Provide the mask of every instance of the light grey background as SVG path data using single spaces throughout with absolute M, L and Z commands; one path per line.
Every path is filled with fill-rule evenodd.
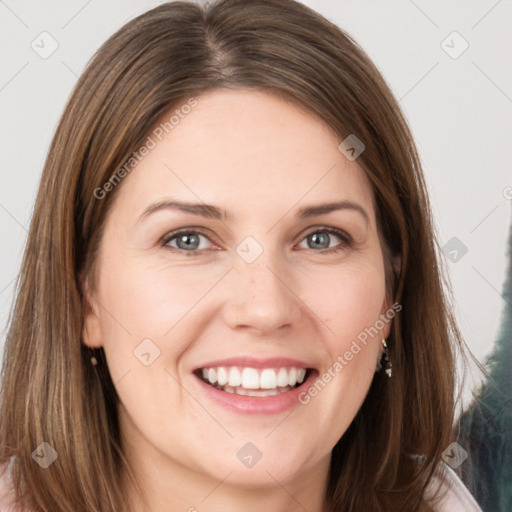
M 512 4 L 512 0 L 446 1 L 407 0 L 365 1 L 304 0 L 307 4 L 346 30 L 361 44 L 383 73 L 403 108 L 412 128 L 424 166 L 442 246 L 455 236 L 469 249 L 464 256 L 457 247 L 458 262 L 447 261 L 457 303 L 457 316 L 468 345 L 479 360 L 484 361 L 493 345 L 501 315 L 503 300 L 501 294 L 506 265 L 506 242 L 512 199 Z M 110 35 L 127 21 L 161 2 L 137 0 L 53 0 L 44 2 L 0 0 L 0 43 L 3 50 L 0 56 L 0 138 L 2 142 L 0 190 L 1 261 L 0 270 L 0 323 L 3 343 L 8 315 L 39 179 L 50 141 L 66 101 L 79 75 L 94 52 Z M 59 46 L 48 58 L 42 58 L 32 47 L 42 53 L 50 51 L 52 43 Z M 469 381 L 465 388 L 468 393 L 476 381 Z M 469 48 L 457 57 L 467 43 Z

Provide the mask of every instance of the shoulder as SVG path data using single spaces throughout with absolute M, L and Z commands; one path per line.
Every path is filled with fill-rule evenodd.
M 454 471 L 444 462 L 440 462 L 429 483 L 426 488 L 425 497 L 431 504 L 435 512 L 482 512 L 480 507 Z
M 7 464 L 0 464 L 0 512 L 23 512 L 22 510 L 14 506 L 14 499 L 15 495 L 10 476 L 9 465 Z

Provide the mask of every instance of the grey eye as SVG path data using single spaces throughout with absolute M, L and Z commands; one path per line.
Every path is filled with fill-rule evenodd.
M 192 252 L 198 250 L 206 248 L 209 244 L 206 242 L 201 243 L 201 238 L 207 241 L 209 240 L 206 236 L 194 231 L 189 232 L 181 232 L 169 235 L 165 241 L 165 245 L 181 250 L 188 252 Z
M 310 248 L 314 248 L 325 249 L 329 247 L 330 235 L 324 232 L 316 232 L 308 235 L 307 239 L 310 244 Z
M 177 247 L 181 249 L 187 249 L 196 250 L 199 246 L 200 241 L 199 240 L 199 236 L 195 234 L 181 234 L 176 239 Z
M 302 248 L 323 250 L 328 249 L 334 249 L 335 246 L 331 245 L 330 244 L 338 239 L 337 245 L 343 246 L 348 245 L 348 239 L 345 238 L 342 232 L 338 233 L 338 231 L 331 228 L 327 229 L 318 229 L 310 233 L 305 237 L 301 243 Z M 307 246 L 302 245 L 306 242 Z M 334 240 L 331 238 L 334 237 Z

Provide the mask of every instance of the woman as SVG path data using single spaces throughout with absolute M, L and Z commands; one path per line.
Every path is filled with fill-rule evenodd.
M 26 511 L 253 511 L 369 511 L 480 510 L 455 475 L 440 458 L 453 439 L 455 353 L 463 345 L 443 292 L 428 201 L 419 160 L 407 125 L 386 83 L 364 52 L 341 30 L 305 6 L 289 0 L 223 1 L 204 6 L 181 2 L 163 4 L 127 24 L 103 45 L 79 80 L 55 134 L 43 174 L 21 272 L 18 293 L 4 354 L 0 439 L 5 505 Z

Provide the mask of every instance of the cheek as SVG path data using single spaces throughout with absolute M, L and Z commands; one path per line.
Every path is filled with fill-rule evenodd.
M 363 264 L 344 265 L 334 268 L 317 270 L 314 275 L 306 275 L 304 279 L 316 284 L 302 287 L 308 292 L 305 296 L 305 302 L 310 308 L 322 321 L 327 335 L 325 339 L 330 340 L 330 352 L 344 350 L 345 345 L 360 335 L 364 339 L 364 333 L 370 331 L 375 334 L 371 327 L 375 325 L 383 308 L 385 300 L 385 285 L 384 268 L 380 260 L 370 261 Z
M 113 382 L 122 382 L 119 392 L 129 404 L 141 397 L 143 409 L 152 408 L 151 400 L 161 395 L 161 389 L 171 389 L 174 382 L 166 371 L 175 376 L 181 375 L 181 367 L 191 343 L 201 337 L 201 333 L 216 307 L 215 297 L 218 290 L 214 287 L 228 271 L 221 265 L 206 266 L 202 269 L 183 266 L 170 267 L 168 263 L 160 261 L 153 262 L 149 265 L 141 259 L 119 258 L 123 266 L 105 261 L 99 282 L 100 300 L 102 304 L 101 327 L 104 348 Z M 188 404 L 194 411 L 196 403 Z M 144 366 L 144 362 L 152 361 L 149 366 Z
M 381 348 L 382 331 L 375 326 L 381 326 L 379 320 L 385 299 L 385 284 L 383 267 L 377 263 L 373 265 L 340 268 L 338 272 L 330 272 L 324 276 L 317 272 L 317 278 L 324 277 L 330 286 L 323 288 L 311 288 L 307 299 L 308 305 L 323 322 L 321 327 L 324 333 L 321 349 L 327 354 L 326 364 L 320 369 L 318 379 L 301 397 L 302 402 L 313 411 L 319 430 L 327 433 L 325 440 L 329 446 L 334 445 L 347 429 L 363 403 L 375 374 L 376 365 Z
M 195 307 L 218 279 L 217 275 L 208 275 L 203 279 L 189 269 L 172 269 L 155 266 L 149 268 L 142 265 L 135 265 L 131 267 L 123 266 L 106 267 L 101 283 L 100 297 L 108 308 L 108 313 L 104 317 L 106 330 L 114 329 L 124 339 L 128 333 L 132 342 L 145 338 L 163 339 L 172 336 L 173 329 L 180 324 Z M 116 340 L 115 335 L 106 339 Z

